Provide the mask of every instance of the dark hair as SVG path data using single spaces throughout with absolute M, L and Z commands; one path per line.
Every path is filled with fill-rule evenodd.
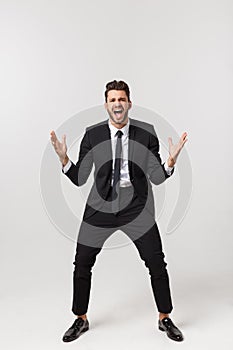
M 107 102 L 108 91 L 109 92 L 111 90 L 124 90 L 128 98 L 128 101 L 131 102 L 130 99 L 130 93 L 129 86 L 123 81 L 118 81 L 114 80 L 114 81 L 109 82 L 106 84 L 105 97 L 105 102 Z

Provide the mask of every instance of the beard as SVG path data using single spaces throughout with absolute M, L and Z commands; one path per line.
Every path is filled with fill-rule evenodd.
M 114 112 L 107 110 L 110 118 L 115 124 L 123 124 L 126 120 L 127 122 L 128 115 L 128 111 L 127 111 L 124 113 L 122 113 L 122 116 L 116 117 L 118 116 L 114 114 Z

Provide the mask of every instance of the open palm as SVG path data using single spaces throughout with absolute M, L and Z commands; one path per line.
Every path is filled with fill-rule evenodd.
M 66 135 L 63 135 L 62 140 L 62 142 L 59 141 L 54 131 L 51 131 L 50 133 L 51 141 L 55 150 L 59 157 L 62 162 L 66 156 L 67 150 L 66 139 Z
M 172 139 L 171 137 L 168 138 L 169 146 L 169 151 L 170 157 L 174 160 L 172 161 L 176 162 L 178 156 L 185 143 L 187 140 L 187 132 L 183 133 L 178 143 L 177 144 L 173 144 Z

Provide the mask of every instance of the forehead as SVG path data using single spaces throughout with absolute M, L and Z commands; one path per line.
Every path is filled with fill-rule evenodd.
M 112 90 L 108 91 L 108 100 L 112 99 L 116 99 L 123 98 L 127 100 L 127 95 L 125 91 L 123 90 Z

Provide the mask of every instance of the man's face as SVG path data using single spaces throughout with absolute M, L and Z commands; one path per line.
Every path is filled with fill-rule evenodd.
M 107 102 L 105 103 L 105 107 L 111 119 L 112 124 L 116 126 L 117 127 L 122 126 L 126 124 L 128 120 L 128 110 L 132 107 L 132 103 L 128 101 L 128 98 L 125 91 L 123 90 L 109 90 L 108 93 L 107 98 Z

